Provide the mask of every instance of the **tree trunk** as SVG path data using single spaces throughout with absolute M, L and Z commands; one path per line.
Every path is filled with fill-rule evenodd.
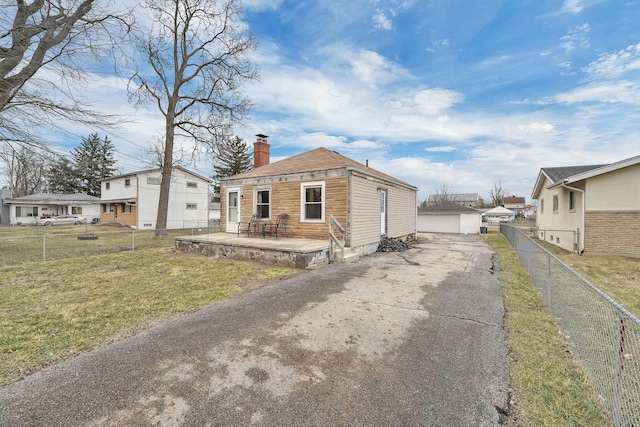
M 166 117 L 165 146 L 159 199 L 156 223 L 155 237 L 167 236 L 167 223 L 169 199 L 171 183 L 172 168 L 174 140 L 174 108 L 171 102 L 170 102 Z

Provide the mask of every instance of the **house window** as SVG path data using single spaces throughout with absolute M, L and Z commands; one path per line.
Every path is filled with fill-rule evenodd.
M 37 217 L 38 215 L 38 207 L 34 206 L 16 206 L 16 211 L 15 216 L 18 217 Z
M 128 178 L 124 180 L 124 184 L 125 188 L 131 187 L 130 186 L 130 180 L 131 182 L 130 178 Z
M 147 184 L 152 185 L 160 185 L 161 183 L 161 178 L 159 177 L 147 177 Z
M 271 215 L 270 216 L 271 196 L 271 189 L 254 189 L 255 209 L 255 213 L 260 214 L 263 219 L 270 219 Z
M 72 206 L 72 214 L 77 215 L 81 215 L 82 213 L 82 207 L 78 206 Z
M 556 194 L 557 195 L 553 195 L 553 211 L 554 213 L 558 213 L 559 210 L 558 195 Z
M 569 210 L 571 211 L 575 211 L 575 193 L 574 191 L 570 191 L 569 194 Z
M 105 185 L 105 190 L 110 190 L 110 182 L 106 182 Z
M 131 205 L 126 203 L 123 203 L 122 206 L 122 213 L 131 213 L 132 209 Z
M 186 187 L 189 188 L 196 188 L 198 187 L 197 182 L 187 181 L 186 183 Z
M 111 204 L 107 204 L 109 203 L 103 205 L 103 213 L 110 213 L 111 211 Z
M 189 210 L 197 210 L 197 203 L 187 203 L 186 205 L 186 209 Z
M 311 182 L 301 184 L 301 217 L 302 221 L 324 221 L 325 202 L 324 204 L 325 196 L 325 182 Z
M 544 199 L 541 199 L 540 204 L 540 213 L 543 214 L 544 212 Z

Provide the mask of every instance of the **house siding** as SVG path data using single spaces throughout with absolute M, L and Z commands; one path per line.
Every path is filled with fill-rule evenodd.
M 152 170 L 106 179 L 101 182 L 102 205 L 109 204 L 116 205 L 118 211 L 107 213 L 101 212 L 100 217 L 103 222 L 115 221 L 128 226 L 132 226 L 142 229 L 156 229 L 156 224 L 160 190 L 160 185 L 148 183 L 148 178 L 162 179 L 160 170 Z M 172 172 L 167 217 L 167 229 L 175 229 L 205 226 L 208 222 L 208 194 L 209 182 L 176 167 Z M 135 201 L 131 208 L 131 213 L 122 213 L 122 200 L 128 200 Z M 196 188 L 187 187 L 187 181 L 197 183 Z M 187 203 L 196 205 L 198 209 L 186 209 Z M 125 187 L 125 179 L 130 179 L 130 187 Z M 105 189 L 108 182 L 111 189 Z
M 545 241 L 560 247 L 568 251 L 574 251 L 578 249 L 576 240 L 578 231 L 583 232 L 582 227 L 582 213 L 583 205 L 582 201 L 583 193 L 579 191 L 574 191 L 575 199 L 575 209 L 569 210 L 569 194 L 570 190 L 564 187 L 558 187 L 550 189 L 545 188 L 552 184 L 545 177 L 544 188 L 540 193 L 537 213 L 536 218 L 538 230 L 538 238 Z M 557 195 L 558 199 L 558 209 L 554 212 L 553 205 L 553 198 Z M 585 186 L 583 185 L 573 185 L 571 186 L 580 189 Z M 542 211 L 542 207 L 541 200 L 544 200 L 544 211 Z
M 619 255 L 633 257 L 640 257 L 640 241 L 638 237 L 640 234 L 640 211 L 625 211 L 621 212 L 607 211 L 587 211 L 586 218 L 585 253 L 593 255 Z
M 397 187 L 388 187 L 388 208 L 387 212 L 388 224 L 388 237 L 401 238 L 415 234 L 416 230 L 417 212 L 416 214 L 417 204 L 417 197 L 416 192 L 405 188 Z
M 239 186 L 241 195 L 240 204 L 241 232 L 246 232 L 246 226 L 255 212 L 254 199 L 254 189 L 271 189 L 271 221 L 275 222 L 278 215 L 283 214 L 289 214 L 289 233 L 297 238 L 320 239 L 328 239 L 328 221 L 329 215 L 333 215 L 342 224 L 346 227 L 347 209 L 347 176 L 339 177 L 289 181 L 281 182 L 261 182 L 249 183 Z M 301 188 L 302 184 L 310 182 L 325 182 L 325 216 L 323 222 L 301 222 Z M 226 232 L 226 209 L 222 209 L 221 214 L 221 226 Z M 223 187 L 221 191 L 221 205 L 227 207 L 226 192 Z
M 373 181 L 369 181 L 361 177 L 352 176 L 350 184 L 351 202 L 351 224 L 349 224 L 349 246 L 353 248 L 368 245 L 373 243 L 378 244 L 380 240 L 381 230 L 380 194 L 378 190 L 379 184 Z M 387 218 L 390 216 L 387 211 Z

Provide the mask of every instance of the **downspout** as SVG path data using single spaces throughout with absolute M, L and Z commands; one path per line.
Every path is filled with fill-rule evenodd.
M 586 195 L 585 191 L 577 188 L 566 185 L 563 180 L 561 186 L 570 190 L 577 191 L 582 193 L 582 201 L 581 224 L 581 229 L 579 245 L 577 253 L 581 255 L 584 250 L 585 228 L 586 204 Z

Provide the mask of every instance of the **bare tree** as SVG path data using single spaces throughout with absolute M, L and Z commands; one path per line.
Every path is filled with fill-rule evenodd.
M 507 189 L 503 185 L 501 181 L 497 181 L 499 182 L 494 182 L 494 187 L 490 191 L 491 202 L 495 208 L 504 204 L 504 199 L 507 193 Z
M 3 174 L 11 187 L 12 197 L 20 197 L 44 191 L 46 187 L 46 177 L 52 162 L 52 156 L 41 150 L 37 150 L 30 146 L 26 145 L 22 146 L 18 145 L 2 144 L 0 151 L 0 159 L 4 164 Z
M 455 202 L 456 200 L 456 196 L 447 185 L 448 184 L 442 183 L 439 188 L 436 189 L 436 193 L 432 198 L 432 203 L 436 205 L 440 205 Z
M 159 204 L 156 225 L 156 235 L 166 235 L 169 194 L 173 161 L 174 141 L 177 136 L 189 137 L 198 145 L 212 148 L 220 139 L 231 135 L 232 124 L 241 123 L 250 106 L 249 100 L 243 95 L 242 83 L 258 78 L 256 70 L 245 55 L 256 46 L 252 36 L 245 33 L 240 17 L 240 0 L 146 0 L 146 8 L 150 15 L 151 26 L 147 34 L 139 40 L 139 46 L 150 66 L 150 70 L 138 70 L 131 79 L 131 99 L 137 103 L 151 102 L 156 105 L 165 119 L 165 135 Z
M 62 120 L 71 120 L 93 125 L 106 126 L 116 123 L 115 117 L 97 113 L 83 102 L 78 90 L 82 88 L 88 57 L 99 58 L 102 53 L 111 51 L 129 31 L 131 22 L 126 12 L 109 11 L 109 1 L 79 0 L 0 0 L 0 139 L 11 140 L 29 140 L 29 129 L 44 123 L 55 126 Z

